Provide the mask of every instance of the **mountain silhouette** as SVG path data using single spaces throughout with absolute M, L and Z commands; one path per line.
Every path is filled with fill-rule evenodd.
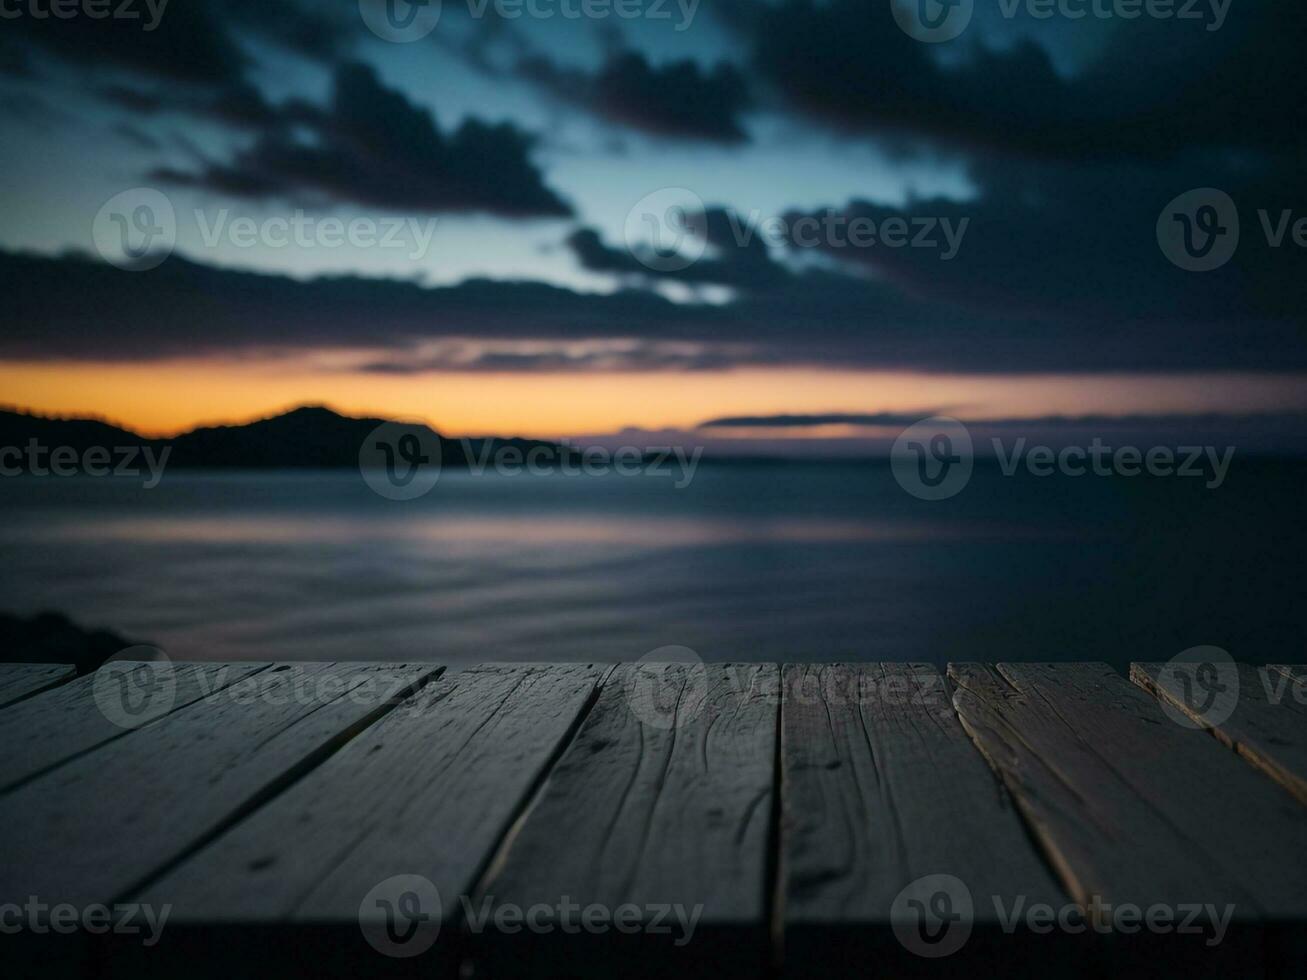
M 150 447 L 157 453 L 169 448 L 168 468 L 200 469 L 358 468 L 363 443 L 386 419 L 347 417 L 323 406 L 302 406 L 275 416 L 243 424 L 202 427 L 168 438 L 149 438 L 97 419 L 58 419 L 16 410 L 0 410 L 0 448 L 15 447 L 21 451 L 17 462 L 9 452 L 6 462 L 9 467 L 26 465 L 26 448 L 33 440 L 46 454 L 58 447 L 70 447 L 80 454 L 91 448 Z M 450 439 L 421 423 L 396 423 L 422 438 L 424 445 L 439 444 L 442 468 L 465 468 L 511 447 L 523 454 L 538 448 L 541 462 L 549 465 L 576 458 L 576 451 L 555 443 L 517 438 L 488 437 L 471 439 Z

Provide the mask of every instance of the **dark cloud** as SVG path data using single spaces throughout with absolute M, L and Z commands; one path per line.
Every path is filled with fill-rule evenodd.
M 745 140 L 741 117 L 753 98 L 848 132 L 962 149 L 974 198 L 913 198 L 892 207 L 867 195 L 784 216 L 787 226 L 835 215 L 845 224 L 934 221 L 967 230 L 952 258 L 937 247 L 852 246 L 823 238 L 769 244 L 757 228 L 715 205 L 686 229 L 706 246 L 703 258 L 679 271 L 649 268 L 653 245 L 620 248 L 583 226 L 566 243 L 582 268 L 611 277 L 622 287 L 612 295 L 590 295 L 539 283 L 480 281 L 436 288 L 347 277 L 306 281 L 218 270 L 177 257 L 139 277 L 76 258 L 0 257 L 3 357 L 136 358 L 349 347 L 374 351 L 364 369 L 383 374 L 446 370 L 670 370 L 793 364 L 959 372 L 1307 371 L 1307 285 L 1301 248 L 1267 246 L 1258 214 L 1307 216 L 1302 169 L 1306 69 L 1296 48 L 1307 27 L 1307 6 L 1236 2 L 1219 33 L 1144 19 L 1117 26 L 1100 53 L 1072 74 L 1057 70 L 1045 47 L 1025 39 L 988 49 L 977 31 L 943 48 L 917 43 L 896 28 L 885 5 L 849 0 L 718 5 L 751 52 L 748 73 L 695 61 L 656 62 L 610 36 L 600 69 L 574 69 L 562 55 L 511 45 L 508 67 L 492 67 L 482 46 L 475 50 L 484 65 L 629 129 L 725 144 Z M 179 0 L 155 33 L 22 25 L 24 71 L 55 56 L 97 78 L 99 95 L 139 118 L 175 112 L 220 123 L 242 139 L 233 153 L 191 145 L 192 169 L 170 163 L 152 171 L 158 181 L 307 206 L 343 203 L 411 212 L 472 211 L 508 216 L 567 216 L 572 212 L 533 163 L 534 139 L 516 125 L 472 119 L 444 130 L 426 107 L 381 84 L 373 68 L 341 62 L 363 31 L 353 6 Z M 1226 190 L 1239 205 L 1244 236 L 1234 260 L 1216 272 L 1194 275 L 1168 263 L 1153 234 L 1162 206 L 1185 190 L 1209 186 Z M 295 99 L 274 103 L 252 82 L 250 53 L 265 43 L 333 65 L 336 85 L 326 106 Z M 727 303 L 675 304 L 662 297 L 670 284 L 718 301 L 705 287 L 729 287 Z M 44 105 L 21 100 L 12 110 L 49 122 Z M 433 342 L 468 342 L 432 353 Z
M 23 48 L 7 40 L 0 40 L 0 77 L 6 77 L 14 79 L 30 79 L 36 77 L 36 72 L 29 52 Z
M 753 105 L 746 74 L 728 61 L 718 60 L 711 67 L 693 58 L 655 60 L 630 45 L 622 30 L 604 19 L 592 23 L 604 56 L 597 67 L 582 67 L 573 60 L 559 57 L 557 44 L 545 50 L 533 42 L 533 34 L 523 30 L 517 21 L 500 18 L 491 10 L 462 35 L 441 35 L 437 40 L 441 47 L 489 79 L 504 83 L 523 82 L 556 100 L 612 124 L 654 136 L 728 145 L 739 145 L 749 141 L 741 116 Z
M 1154 431 L 1240 424 L 1258 428 L 1273 427 L 1307 431 L 1307 412 L 1279 412 L 1227 413 L 1201 412 L 1197 413 L 1132 413 L 1120 415 L 1052 415 L 1013 417 L 965 417 L 966 426 L 984 429 L 1096 429 L 1101 431 L 1148 428 Z M 956 409 L 928 408 L 913 412 L 790 414 L 722 417 L 701 422 L 698 428 L 775 428 L 779 429 L 812 428 L 837 425 L 861 427 L 906 427 L 928 417 L 953 414 L 966 415 Z
M 387 357 L 365 363 L 357 369 L 369 373 L 403 376 L 434 372 L 579 372 L 688 371 L 721 370 L 734 366 L 736 362 L 729 351 L 705 345 L 681 343 L 666 344 L 655 341 L 596 345 L 595 349 L 578 349 L 577 344 L 553 345 L 551 349 L 529 350 L 495 349 L 486 345 L 462 345 L 458 348 L 431 354 L 419 354 Z
M 73 114 L 54 104 L 37 91 L 10 92 L 0 91 L 0 117 L 8 117 L 36 130 L 45 131 L 75 122 L 77 117 Z
M 6 21 L 6 33 L 28 46 L 35 47 L 73 67 L 101 73 L 113 67 L 142 78 L 194 84 L 225 86 L 242 81 L 251 62 L 243 39 L 259 40 L 327 62 L 345 54 L 359 33 L 357 14 L 349 5 L 335 6 L 303 0 L 175 0 L 156 7 L 158 16 L 144 1 L 123 8 L 138 16 L 95 18 L 83 15 L 69 18 L 20 16 Z
M 908 426 L 925 417 L 941 414 L 940 409 L 930 409 L 910 414 L 898 413 L 836 413 L 814 414 L 785 414 L 758 416 L 734 416 L 712 419 L 700 423 L 699 428 L 775 428 L 779 429 L 810 428 L 835 425 L 876 427 L 883 426 Z
M 639 52 L 628 50 L 612 54 L 596 72 L 562 66 L 546 56 L 534 55 L 520 61 L 516 73 L 567 103 L 582 108 L 606 120 L 656 135 L 729 144 L 744 143 L 748 138 L 739 117 L 750 104 L 745 77 L 734 67 L 724 62 L 708 70 L 689 58 L 655 65 Z
M 124 271 L 83 256 L 44 257 L 0 251 L 0 316 L 13 325 L 0 336 L 0 357 L 111 360 L 153 359 L 187 355 L 233 355 L 255 351 L 300 352 L 325 348 L 388 349 L 394 361 L 417 355 L 418 343 L 462 337 L 478 341 L 543 339 L 574 341 L 597 337 L 656 337 L 660 329 L 681 334 L 701 334 L 708 315 L 679 307 L 653 294 L 628 290 L 609 295 L 588 295 L 541 283 L 470 280 L 455 286 L 425 288 L 412 282 L 345 276 L 300 281 L 288 277 L 218 269 L 174 255 L 148 273 Z M 688 330 L 689 320 L 697 320 L 702 326 Z
M 33 51 L 54 59 L 81 81 L 78 96 L 89 93 L 139 117 L 171 113 L 206 119 L 239 129 L 262 129 L 285 124 L 288 108 L 272 106 L 249 78 L 254 65 L 249 42 L 260 42 L 332 65 L 351 49 L 360 32 L 357 12 L 348 5 L 334 6 L 299 0 L 179 0 L 161 7 L 156 25 L 148 4 L 139 2 L 128 9 L 140 11 L 141 19 L 100 19 L 80 16 L 69 19 L 21 17 L 6 23 L 7 44 L 0 48 L 0 73 L 30 77 L 36 74 Z M 55 84 L 67 83 L 67 78 L 51 77 Z
M 889 453 L 900 431 L 932 415 L 956 415 L 963 420 L 977 458 L 1009 457 L 1022 445 L 1094 447 L 1210 446 L 1224 456 L 1232 446 L 1241 458 L 1264 453 L 1307 453 L 1307 414 L 1301 411 L 1251 412 L 1150 413 L 976 417 L 962 411 L 925 409 L 915 412 L 842 413 L 737 417 L 709 420 L 685 435 L 689 438 L 704 438 L 713 449 L 729 448 L 740 454 L 779 445 L 759 435 L 769 430 L 790 435 L 793 431 L 839 425 L 865 430 L 834 437 L 809 432 L 797 441 L 791 436 L 782 444 L 789 448 L 799 444 L 816 450 L 856 449 L 875 456 Z
M 152 116 L 167 113 L 176 113 L 213 120 L 232 127 L 259 130 L 280 127 L 290 121 L 288 109 L 279 110 L 266 100 L 258 88 L 238 80 L 210 88 L 164 88 L 145 89 L 133 85 L 115 84 L 107 85 L 99 90 L 100 97 L 138 116 Z
M 1224 324 L 1232 354 L 1243 338 L 1279 336 L 1301 343 L 1307 302 L 1307 277 L 1302 276 L 1303 249 L 1269 246 L 1262 225 L 1262 210 L 1275 222 L 1283 211 L 1307 217 L 1307 187 L 1296 170 L 1267 165 L 1230 165 L 1219 159 L 1197 158 L 1163 169 L 1137 164 L 978 163 L 972 167 L 978 194 L 973 200 L 915 199 L 894 208 L 861 200 L 810 213 L 785 215 L 791 238 L 801 218 L 820 222 L 830 213 L 840 217 L 841 238 L 808 235 L 812 249 L 848 268 L 858 268 L 897 283 L 914 296 L 974 312 L 1021 318 L 1042 318 L 1096 325 L 1098 344 L 1124 343 L 1129 335 L 1148 332 L 1157 324 L 1173 324 L 1179 337 L 1185 324 Z M 1242 228 L 1239 249 L 1229 264 L 1210 275 L 1180 270 L 1166 259 L 1155 237 L 1158 218 L 1171 199 L 1197 186 L 1226 190 L 1239 208 Z M 891 218 L 907 222 L 909 244 L 888 248 L 882 237 L 866 248 L 850 245 L 848 232 L 859 219 L 884 233 Z M 959 233 L 966 224 L 955 257 L 943 261 L 948 227 Z M 910 243 L 918 231 L 933 235 L 940 247 L 915 247 Z
M 570 206 L 544 184 L 540 170 L 528 159 L 534 138 L 511 124 L 491 124 L 470 117 L 453 130 L 442 132 L 431 112 L 408 99 L 403 93 L 383 86 L 371 66 L 354 63 L 337 69 L 332 102 L 322 111 L 294 101 L 281 109 L 280 125 L 272 125 L 229 162 L 210 161 L 194 173 L 164 167 L 153 174 L 154 179 L 174 184 L 204 187 L 230 195 L 307 202 L 348 202 L 375 207 L 426 212 L 472 211 L 519 217 L 571 215 Z M 304 139 L 294 128 L 311 129 L 314 139 Z
M 615 369 L 682 369 L 752 365 L 852 367 L 981 373 L 1228 370 L 1307 371 L 1307 339 L 1298 323 L 1233 324 L 1220 319 L 1086 320 L 1078 316 L 994 315 L 910 295 L 894 283 L 814 270 L 797 274 L 785 289 L 744 294 L 728 305 L 674 304 L 647 290 L 624 289 L 612 294 L 586 294 L 540 283 L 470 280 L 457 285 L 427 288 L 412 283 L 343 276 L 307 280 L 218 269 L 173 256 L 151 272 L 132 273 L 79 257 L 47 258 L 0 252 L 0 317 L 8 326 L 0 342 L 3 359 L 144 360 L 180 356 L 245 356 L 255 353 L 349 349 L 374 351 L 371 370 L 395 372 L 407 369 L 532 370 L 588 369 L 604 358 Z M 431 356 L 430 344 L 457 340 L 475 352 L 469 356 Z
M 642 281 L 670 280 L 689 285 L 723 285 L 757 291 L 776 288 L 792 278 L 791 271 L 773 258 L 758 229 L 751 224 L 749 219 L 723 207 L 709 207 L 701 213 L 686 213 L 684 233 L 703 241 L 706 255 L 687 267 L 667 269 L 658 259 L 667 256 L 650 244 L 638 253 L 606 245 L 594 229 L 582 228 L 570 235 L 566 243 L 584 268 Z
M 221 8 L 231 19 L 234 29 L 275 44 L 305 56 L 327 62 L 333 61 L 347 54 L 360 34 L 358 8 L 355 2 L 334 3 L 311 0 L 210 0 L 221 4 Z
M 1276 349 L 1285 357 L 1279 366 L 1300 365 L 1307 350 L 1307 253 L 1294 245 L 1270 246 L 1263 226 L 1307 217 L 1307 192 L 1298 173 L 1270 165 L 1232 165 L 1203 157 L 1161 170 L 1141 163 L 1083 164 L 1019 161 L 977 163 L 973 168 L 974 199 L 914 198 L 894 207 L 863 200 L 783 216 L 784 235 L 774 249 L 741 233 L 748 226 L 717 207 L 687 224 L 711 243 L 703 258 L 683 270 L 655 272 L 628 250 L 608 246 L 590 229 L 575 233 L 568 243 L 584 267 L 648 285 L 663 281 L 731 286 L 740 294 L 729 308 L 752 324 L 750 339 L 770 350 L 789 341 L 811 358 L 831 362 L 845 356 L 886 366 L 920 368 L 933 364 L 974 371 L 1276 369 Z M 1159 246 L 1155 229 L 1166 205 L 1184 191 L 1205 185 L 1226 189 L 1240 210 L 1240 245 L 1227 266 L 1198 275 L 1173 266 Z
M 1302 149 L 1307 138 L 1307 109 L 1299 95 L 1307 85 L 1307 62 L 1300 56 L 1300 39 L 1307 31 L 1307 7 L 1261 1 L 1234 4 L 1220 31 L 1208 32 L 1203 23 L 1143 18 L 1120 24 L 1100 58 L 1073 76 L 1059 74 L 1046 50 L 1031 40 L 1017 40 L 1000 50 L 990 50 L 969 34 L 950 45 L 948 61 L 932 46 L 913 40 L 895 25 L 887 3 L 871 7 L 861 0 L 787 0 L 775 5 L 726 0 L 715 8 L 750 43 L 753 67 L 781 100 L 800 112 L 843 128 L 886 137 L 907 133 L 969 147 L 1078 159 L 1118 157 L 1169 158 L 1188 149 L 1245 148 L 1277 153 Z
M 112 69 L 174 83 L 224 85 L 240 81 L 250 61 L 222 15 L 222 4 L 211 0 L 188 0 L 168 4 L 152 28 L 146 31 L 152 17 L 145 3 L 131 5 L 139 19 L 75 17 L 67 18 L 21 16 L 5 22 L 5 31 L 22 43 L 51 55 L 74 68 L 102 72 Z
M 157 151 L 161 149 L 161 143 L 152 136 L 133 125 L 128 123 L 120 123 L 112 127 L 111 132 L 138 150 Z

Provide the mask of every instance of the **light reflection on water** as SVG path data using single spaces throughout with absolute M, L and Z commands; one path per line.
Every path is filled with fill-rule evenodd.
M 240 517 L 104 518 L 89 524 L 63 524 L 12 530 L 12 540 L 34 543 L 111 541 L 135 543 L 209 544 L 216 543 L 349 544 L 360 540 L 473 544 L 513 543 L 525 548 L 552 545 L 667 548 L 751 542 L 822 543 L 864 541 L 914 541 L 1029 535 L 1030 529 L 1000 526 L 940 528 L 924 522 L 885 523 L 812 519 L 796 520 L 774 519 L 749 522 L 719 518 L 704 520 L 649 517 L 637 522 L 609 516 L 588 519 L 572 516 L 543 520 L 536 517 L 475 515 L 378 521 L 365 518 L 312 519 L 266 516 Z
M 1099 660 L 1164 659 L 1192 645 L 1216 644 L 1247 660 L 1284 659 L 1304 647 L 1295 584 L 1303 578 L 1307 539 L 1297 501 L 1305 471 L 1287 464 L 1238 470 L 1217 494 L 1178 481 L 1005 478 L 982 468 L 959 497 L 933 504 L 908 497 L 879 466 L 704 467 L 685 491 L 647 479 L 444 476 L 430 496 L 403 504 L 378 498 L 352 473 L 219 475 L 171 474 L 152 492 L 113 480 L 0 480 L 0 608 L 25 613 L 58 608 L 88 626 L 106 626 L 185 658 L 538 660 L 633 659 L 661 645 L 684 645 L 716 660 Z

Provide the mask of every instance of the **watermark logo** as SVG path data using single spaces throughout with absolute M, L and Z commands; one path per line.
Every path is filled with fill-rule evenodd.
M 141 645 L 127 648 L 100 666 L 93 677 L 92 688 L 94 701 L 106 719 L 125 730 L 138 728 L 162 716 L 171 710 L 175 702 L 177 685 L 176 670 L 170 658 L 159 648 Z
M 512 444 L 497 444 L 487 439 L 479 446 L 465 437 L 459 440 L 469 472 L 478 477 L 488 472 L 507 477 L 526 475 L 600 478 L 611 475 L 627 478 L 671 479 L 675 489 L 686 489 L 692 482 L 705 450 L 701 446 L 688 450 L 683 446 L 655 445 L 638 446 L 630 445 L 610 449 L 601 445 L 575 446 L 565 438 L 557 444 L 539 444 L 525 450 Z
M 891 467 L 894 477 L 904 490 L 922 500 L 935 501 L 950 498 L 962 491 L 970 480 L 974 464 L 973 444 L 969 431 L 959 420 L 948 417 L 937 416 L 922 420 L 905 429 L 895 441 L 891 450 Z
M 1142 932 L 1200 937 L 1208 948 L 1222 943 L 1237 910 L 1233 904 L 1219 906 L 1209 903 L 1156 903 L 1146 907 L 1130 903 L 1112 903 L 1095 894 L 1085 902 L 1056 906 L 1043 902 L 1030 902 L 1025 895 L 1008 896 L 990 895 L 981 901 L 987 912 L 986 921 L 996 923 L 1005 935 L 1015 935 L 1019 930 L 1039 936 L 1058 932 L 1074 935 L 1089 933 L 1133 935 Z M 949 874 L 931 874 L 912 881 L 898 894 L 891 906 L 890 920 L 896 938 L 906 950 L 925 958 L 942 958 L 958 952 L 970 939 L 978 913 L 967 883 Z M 988 918 L 988 909 L 992 905 L 993 917 Z
M 893 931 L 900 944 L 916 955 L 926 958 L 940 958 L 957 952 L 967 941 L 973 928 L 974 916 L 972 895 L 966 884 L 957 877 L 946 874 L 932 874 L 917 879 L 907 885 L 896 897 L 891 907 L 890 918 Z
M 1109 446 L 1096 436 L 1086 446 L 1068 445 L 1058 449 L 1048 445 L 1030 444 L 1025 437 L 1019 437 L 1006 446 L 998 437 L 991 440 L 994 455 L 1004 476 L 1014 476 L 1022 466 L 1032 477 L 1043 478 L 1058 474 L 1072 478 L 1090 475 L 1101 477 L 1133 477 L 1145 474 L 1153 477 L 1201 478 L 1207 490 L 1219 489 L 1225 481 L 1236 452 L 1236 447 L 1194 446 L 1152 446 L 1145 449 L 1133 445 Z
M 1298 705 L 1307 706 L 1307 677 L 1295 675 L 1285 670 L 1267 667 L 1259 669 L 1258 674 L 1269 703 L 1278 705 L 1284 703 L 1288 696 Z
M 933 669 L 910 671 L 887 671 L 880 677 L 854 670 L 815 670 L 796 672 L 787 680 L 784 691 L 785 703 L 797 706 L 861 706 L 884 705 L 896 708 L 911 706 L 927 709 L 938 714 L 953 715 L 952 701 L 941 674 Z
M 141 937 L 141 945 L 152 948 L 158 943 L 173 907 L 169 903 L 157 907 L 148 903 L 117 903 L 110 905 L 95 903 L 80 907 L 67 903 L 45 903 L 37 896 L 28 896 L 24 903 L 8 902 L 0 905 L 0 934 L 13 935 L 26 932 L 38 935 L 70 935 L 80 931 L 92 935 L 114 934 Z
M 1225 192 L 1212 188 L 1199 188 L 1178 196 L 1163 209 L 1157 221 L 1157 238 L 1163 254 L 1174 264 L 1187 271 L 1206 272 L 1221 268 L 1233 257 L 1240 245 L 1241 220 L 1236 202 Z M 1307 249 L 1307 217 L 1296 215 L 1293 209 L 1257 208 L 1258 227 L 1268 248 L 1278 250 L 1290 243 L 1300 249 Z
M 955 222 L 951 217 L 890 215 L 877 220 L 869 215 L 849 215 L 834 209 L 827 209 L 819 215 L 800 216 L 791 221 L 781 218 L 765 219 L 759 226 L 764 232 L 764 239 L 779 237 L 773 244 L 786 244 L 795 248 L 816 248 L 830 250 L 883 248 L 894 249 L 904 248 L 923 249 L 939 252 L 940 261 L 951 261 L 958 254 L 970 222 L 970 217 L 963 217 Z M 738 221 L 732 213 L 729 220 L 738 246 L 748 245 L 750 237 L 739 229 Z
M 1145 448 L 1132 445 L 1110 446 L 1096 436 L 1085 445 L 1065 445 L 1061 447 L 1032 443 L 1023 435 L 1007 442 L 994 436 L 989 443 L 1002 476 L 1013 477 L 1022 469 L 1032 477 L 1133 477 L 1141 475 L 1203 479 L 1205 489 L 1217 490 L 1225 483 L 1236 452 L 1235 446 L 1152 446 Z M 932 417 L 911 425 L 898 436 L 891 450 L 891 465 L 896 481 L 908 492 L 922 500 L 943 500 L 958 494 L 967 484 L 974 468 L 974 446 L 968 428 L 956 419 L 944 417 Z
M 458 438 L 442 440 L 421 424 L 387 423 L 372 432 L 360 448 L 359 466 L 366 483 L 382 496 L 397 500 L 412 499 L 429 493 L 438 480 L 442 445 L 449 448 L 451 463 L 476 478 L 491 473 L 501 477 L 624 478 L 668 479 L 676 490 L 686 489 L 693 481 L 705 449 L 662 445 L 606 447 L 600 445 L 574 446 L 567 439 L 524 446 L 512 440 Z M 454 448 L 455 444 L 461 449 L 461 458 Z
M 1028 903 L 1025 895 L 1018 895 L 1008 904 L 1001 895 L 991 896 L 995 916 L 1004 934 L 1013 935 L 1019 928 L 1036 935 L 1046 935 L 1056 931 L 1074 935 L 1087 933 L 1132 935 L 1144 932 L 1152 934 L 1202 937 L 1204 945 L 1211 949 L 1223 941 L 1236 912 L 1234 904 L 1219 906 L 1212 903 L 1156 903 L 1145 907 L 1129 902 L 1113 903 L 1096 894 L 1083 904 L 1067 904 L 1056 906 L 1041 902 Z
M 661 730 L 680 728 L 692 722 L 703 710 L 708 688 L 707 670 L 703 661 L 693 649 L 683 646 L 671 645 L 658 648 L 646 654 L 632 665 L 625 678 L 623 693 L 630 710 L 642 724 Z
M 332 215 L 318 217 L 301 209 L 257 216 L 235 213 L 228 207 L 207 211 L 199 207 L 179 215 L 169 197 L 155 188 L 139 187 L 119 194 L 104 204 L 93 224 L 92 236 L 96 249 L 106 261 L 129 271 L 146 271 L 157 267 L 175 250 L 181 231 L 195 232 L 204 248 L 266 249 L 378 249 L 404 252 L 408 260 L 416 262 L 428 256 L 437 231 L 439 218 L 358 215 L 347 219 Z
M 705 204 L 693 191 L 682 187 L 671 187 L 658 190 L 643 197 L 628 212 L 624 227 L 625 243 L 630 254 L 652 271 L 663 273 L 682 271 L 702 258 L 707 246 Z
M 889 0 L 892 14 L 901 29 L 913 39 L 927 43 L 938 43 L 950 41 L 961 35 L 969 25 L 974 12 L 974 0 Z
M 366 941 L 381 954 L 394 958 L 410 958 L 424 953 L 435 943 L 441 928 L 442 908 L 439 894 L 434 884 L 422 875 L 400 874 L 386 879 L 370 890 L 361 903 L 358 912 L 359 925 Z
M 24 0 L 7 0 L 0 4 L 0 20 L 13 20 L 25 18 L 36 20 L 71 20 L 81 18 L 92 20 L 131 20 L 141 22 L 143 32 L 150 33 L 158 28 L 170 0 Z
M 1224 192 L 1213 188 L 1199 188 L 1180 195 L 1167 204 L 1158 218 L 1156 229 L 1158 243 L 1164 255 L 1179 268 L 1193 272 L 1212 271 L 1226 264 L 1234 255 L 1239 243 L 1240 223 L 1238 210 L 1232 198 Z
M 143 489 L 153 489 L 159 485 L 172 450 L 172 446 L 164 446 L 157 454 L 154 446 L 92 446 L 81 449 L 70 446 L 47 446 L 32 437 L 25 446 L 0 446 L 0 477 L 79 477 L 131 477 L 141 479 Z
M 1056 17 L 1076 21 L 1087 19 L 1131 21 L 1141 19 L 1201 22 L 1207 32 L 1218 31 L 1223 25 L 1233 0 L 998 0 L 999 12 L 1004 19 L 1012 20 L 1022 13 L 1034 20 L 1050 20 Z
M 176 244 L 177 228 L 176 215 L 171 201 L 162 193 L 152 188 L 138 187 L 120 193 L 106 201 L 95 217 L 92 228 L 92 237 L 95 248 L 105 261 L 126 271 L 146 271 L 155 268 L 168 258 Z
M 365 439 L 359 451 L 359 468 L 364 481 L 377 494 L 390 500 L 412 500 L 431 492 L 439 479 L 441 464 L 441 442 L 439 437 L 427 427 L 419 423 L 385 422 L 373 430 Z
M 430 34 L 438 25 L 442 11 L 442 0 L 359 0 L 359 10 L 365 25 L 380 39 L 393 43 L 409 43 L 421 40 Z
M 222 208 L 212 214 L 195 208 L 194 217 L 204 247 L 215 248 L 223 244 L 240 249 L 263 247 L 281 249 L 293 246 L 301 250 L 338 248 L 406 250 L 409 261 L 421 261 L 428 253 L 437 231 L 438 219 L 358 216 L 347 220 L 332 216 L 317 218 L 298 208 L 287 215 L 278 215 L 259 220 L 249 216 L 232 217 L 230 208 Z
M 709 217 L 701 199 L 690 190 L 679 188 L 665 188 L 643 197 L 628 213 L 623 232 L 628 253 L 649 270 L 662 274 L 682 271 L 702 259 L 710 243 L 718 250 L 727 248 L 810 249 L 839 252 L 849 249 L 908 249 L 936 251 L 941 261 L 950 261 L 957 256 L 970 224 L 970 218 L 899 213 L 859 213 L 830 208 L 811 214 L 766 214 L 757 208 L 745 213 L 729 208 L 713 209 L 713 217 L 720 220 L 709 237 Z
M 347 677 L 335 672 L 317 670 L 302 664 L 286 664 L 250 675 L 228 684 L 225 664 L 210 681 L 201 674 L 199 682 L 205 704 L 225 703 L 244 707 L 254 705 L 281 706 L 285 705 L 316 706 L 337 702 L 366 706 L 385 705 L 396 706 L 405 700 L 412 687 L 412 678 L 403 672 L 371 671 L 365 674 Z M 410 716 L 415 716 L 430 705 L 420 699 L 412 699 L 403 710 Z
M 1084 19 L 1131 21 L 1142 19 L 1184 21 L 1202 24 L 1206 32 L 1218 31 L 1225 22 L 1232 0 L 996 0 L 997 14 L 1005 20 L 1011 21 L 1023 16 L 1035 21 L 1047 21 L 1057 18 L 1079 22 Z M 890 0 L 890 9 L 901 29 L 915 40 L 930 43 L 950 41 L 961 35 L 973 18 L 975 0 Z
M 539 903 L 526 907 L 513 903 L 497 903 L 493 896 L 484 896 L 477 906 L 466 896 L 460 897 L 469 931 L 478 936 L 491 927 L 499 933 L 513 935 L 525 930 L 535 934 L 547 934 L 559 931 L 569 935 L 587 934 L 600 935 L 612 932 L 627 935 L 645 934 L 673 936 L 672 944 L 680 949 L 691 942 L 705 907 L 701 904 L 688 907 L 680 903 L 649 903 L 643 906 L 631 903 L 615 906 L 593 903 L 583 906 L 564 894 L 557 903 Z
M 605 20 L 611 18 L 626 20 L 670 21 L 680 15 L 673 28 L 678 34 L 690 28 L 701 0 L 465 0 L 467 18 L 477 21 L 490 18 L 500 21 L 533 20 Z M 435 29 L 441 17 L 441 0 L 359 0 L 359 9 L 365 23 L 374 34 L 383 40 L 396 43 L 409 43 L 423 39 Z
M 1159 679 L 1170 694 L 1182 703 L 1178 706 L 1167 698 L 1159 699 L 1163 711 L 1171 720 L 1185 728 L 1200 729 L 1217 727 L 1230 717 L 1239 702 L 1240 682 L 1238 667 L 1228 652 L 1216 646 L 1197 646 L 1184 651 L 1169 660 L 1161 669 Z

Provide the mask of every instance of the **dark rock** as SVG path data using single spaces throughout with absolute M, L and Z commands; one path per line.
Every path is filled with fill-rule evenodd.
M 75 665 L 80 675 L 93 671 L 108 659 L 134 643 L 106 630 L 88 630 L 78 626 L 62 613 L 44 612 L 28 618 L 0 613 L 0 662 L 41 663 L 65 663 Z

